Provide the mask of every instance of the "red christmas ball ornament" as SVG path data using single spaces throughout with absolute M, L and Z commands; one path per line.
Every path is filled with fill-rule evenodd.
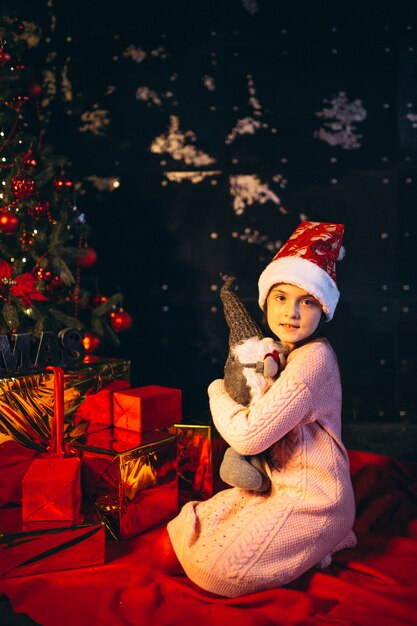
M 36 167 L 38 164 L 38 162 L 32 150 L 28 150 L 22 157 L 22 161 L 24 166 L 28 168 L 32 167 Z
M 0 66 L 4 66 L 8 64 L 11 59 L 11 56 L 2 49 L 0 49 Z
M 14 195 L 18 200 L 22 200 L 31 196 L 34 192 L 36 188 L 35 182 L 29 175 L 25 174 L 17 174 L 11 178 L 10 185 L 11 190 Z
M 129 313 L 122 309 L 116 311 L 112 311 L 110 314 L 110 323 L 112 327 L 115 332 L 123 332 L 128 330 L 132 327 L 133 323 L 133 318 Z
M 33 99 L 39 99 L 42 95 L 42 85 L 38 83 L 34 82 L 33 82 L 29 84 L 28 89 L 29 96 Z
M 60 191 L 67 190 L 71 189 L 73 186 L 73 182 L 69 179 L 64 176 L 61 175 L 56 177 L 53 183 L 53 185 L 56 191 Z
M 13 234 L 18 230 L 19 226 L 19 220 L 16 215 L 12 212 L 8 211 L 0 212 L 0 232 L 8 235 Z
M 82 267 L 88 268 L 94 266 L 97 261 L 97 254 L 94 249 L 89 247 L 82 248 L 86 254 L 82 257 L 78 259 L 78 264 L 81 268 Z
M 27 212 L 29 216 L 34 218 L 38 218 L 42 216 L 50 216 L 50 203 L 47 201 L 39 201 L 36 205 L 28 207 Z
M 86 331 L 84 337 L 82 341 L 87 354 L 92 354 L 96 352 L 100 346 L 101 341 L 98 335 L 89 331 Z

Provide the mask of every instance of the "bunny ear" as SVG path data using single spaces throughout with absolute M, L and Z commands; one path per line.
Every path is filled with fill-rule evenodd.
M 264 336 L 262 331 L 251 316 L 246 308 L 240 300 L 233 289 L 236 283 L 236 279 L 234 276 L 222 275 L 224 283 L 220 291 L 220 296 L 223 306 L 225 318 L 230 331 L 229 336 L 229 346 L 232 347 L 252 337 L 257 337 L 260 339 Z

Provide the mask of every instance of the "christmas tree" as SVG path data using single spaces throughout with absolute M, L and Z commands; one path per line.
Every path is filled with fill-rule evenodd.
M 78 328 L 84 331 L 84 345 L 88 353 L 94 352 L 100 344 L 120 344 L 118 333 L 129 328 L 132 322 L 130 315 L 122 309 L 123 295 L 119 293 L 108 297 L 83 285 L 83 275 L 90 273 L 97 260 L 97 255 L 89 244 L 90 230 L 83 212 L 79 205 L 81 185 L 75 181 L 71 163 L 64 157 L 55 153 L 48 137 L 48 124 L 50 113 L 44 103 L 42 82 L 32 67 L 28 31 L 33 32 L 33 24 L 14 17 L 0 17 L 0 297 L 1 303 L 0 334 L 41 333 L 45 331 L 59 332 L 62 328 Z

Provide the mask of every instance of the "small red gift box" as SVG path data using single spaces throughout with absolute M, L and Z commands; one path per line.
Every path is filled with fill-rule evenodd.
M 80 459 L 73 454 L 65 453 L 63 448 L 64 412 L 64 374 L 62 368 L 51 366 L 47 368 L 54 372 L 54 404 L 53 443 L 50 450 L 34 459 L 23 479 L 22 488 L 22 508 L 23 522 L 36 522 L 57 520 L 74 521 L 79 518 L 81 506 L 81 474 Z
M 205 500 L 212 497 L 215 493 L 229 487 L 220 478 L 219 469 L 227 444 L 220 436 L 213 425 L 201 424 L 176 424 L 167 431 L 177 436 L 177 453 L 179 488 L 179 501 L 180 507 L 190 500 Z
M 130 388 L 130 382 L 125 380 L 114 380 L 105 387 L 96 393 L 86 394 L 84 401 L 77 409 L 74 414 L 74 424 L 76 425 L 84 421 L 89 422 L 89 432 L 92 430 L 91 424 L 107 426 L 112 426 L 113 422 L 113 393 L 116 391 L 125 390 Z
M 181 390 L 155 385 L 150 385 L 113 393 L 113 425 L 118 428 L 143 432 L 171 426 L 182 420 L 182 413 Z

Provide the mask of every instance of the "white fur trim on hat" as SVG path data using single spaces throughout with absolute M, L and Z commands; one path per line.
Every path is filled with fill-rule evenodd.
M 270 290 L 275 284 L 282 283 L 286 283 L 294 285 L 306 291 L 313 296 L 319 301 L 323 308 L 327 321 L 331 320 L 338 302 L 340 294 L 336 284 L 326 271 L 314 263 L 307 260 L 301 257 L 291 256 L 276 259 L 267 266 L 260 276 L 258 285 L 259 289 L 259 305 L 263 311 Z

